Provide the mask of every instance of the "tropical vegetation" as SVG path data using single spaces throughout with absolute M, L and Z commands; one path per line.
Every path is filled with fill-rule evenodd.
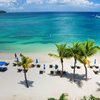
M 64 63 L 63 59 L 65 58 L 66 52 L 66 44 L 59 44 L 61 45 L 56 44 L 57 52 L 59 54 L 54 54 L 50 53 L 47 55 L 52 56 L 58 58 L 59 58 L 61 63 L 62 69 L 61 78 L 63 75 L 63 68 L 64 70 L 63 65 L 63 61 Z
M 70 46 L 66 49 L 66 53 L 67 52 L 65 56 L 67 58 L 73 57 L 74 59 L 74 68 L 73 72 L 74 82 L 75 80 L 75 72 L 77 60 L 79 59 L 80 55 L 80 43 L 78 42 L 74 43 L 72 43 L 72 47 Z
M 86 40 L 88 41 L 80 42 L 76 42 L 72 43 L 72 46 L 67 46 L 66 48 L 66 44 L 58 44 L 60 45 L 56 44 L 58 56 L 57 54 L 53 54 L 51 53 L 47 55 L 59 58 L 62 66 L 62 72 L 61 77 L 63 74 L 63 65 L 64 67 L 63 63 L 63 59 L 65 58 L 69 58 L 73 57 L 74 58 L 74 62 L 73 77 L 75 82 L 75 70 L 77 66 L 76 65 L 77 61 L 81 62 L 84 66 L 85 70 L 85 75 L 86 77 L 85 78 L 87 79 L 87 65 L 90 66 L 90 62 L 88 58 L 89 57 L 97 53 L 98 50 L 100 50 L 100 47 L 93 44 L 96 43 L 92 40 Z
M 31 66 L 32 62 L 33 62 L 32 59 L 21 54 L 20 57 L 21 57 L 21 61 L 18 61 L 17 64 L 18 66 L 22 66 L 24 74 L 26 86 L 28 89 L 29 87 L 27 79 L 27 74 L 26 74 L 28 70 Z
M 67 97 L 69 96 L 63 93 L 59 98 L 60 99 L 50 98 L 47 100 L 68 100 Z
M 97 52 L 100 48 L 99 46 L 95 46 L 94 43 L 96 43 L 92 40 L 88 40 L 86 41 L 80 44 L 82 45 L 79 47 L 81 47 L 80 52 L 80 56 L 78 60 L 83 64 L 85 69 L 86 78 L 87 80 L 87 69 L 86 64 L 90 65 L 90 62 L 88 58 L 89 57 L 97 53 Z
M 96 97 L 92 95 L 91 95 L 88 97 L 84 96 L 84 97 L 79 100 L 100 100 L 100 98 Z M 64 93 L 58 98 L 60 99 L 50 98 L 47 100 L 68 100 L 68 95 L 65 95 Z
M 85 96 L 80 100 L 100 100 L 100 98 L 98 98 L 92 95 L 91 94 L 88 98 Z

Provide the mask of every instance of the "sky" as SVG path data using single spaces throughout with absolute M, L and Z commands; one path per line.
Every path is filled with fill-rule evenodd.
M 34 12 L 49 11 L 61 11 L 59 12 L 64 11 L 62 12 L 67 11 L 96 11 L 100 12 L 100 0 L 0 0 L 0 10 L 5 10 L 9 12 Z

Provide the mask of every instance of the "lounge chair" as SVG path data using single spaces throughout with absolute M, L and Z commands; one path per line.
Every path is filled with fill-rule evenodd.
M 21 69 L 17 69 L 17 72 L 21 72 L 23 70 Z
M 37 64 L 37 68 L 40 68 L 42 66 L 39 64 Z
M 63 75 L 66 75 L 66 71 L 63 71 Z
M 0 67 L 0 72 L 4 72 L 8 70 L 7 67 Z
M 76 66 L 78 70 L 79 68 L 80 70 L 80 66 Z
M 92 65 L 94 66 L 88 66 L 91 68 L 95 67 L 97 69 L 100 67 L 96 65 Z
M 22 71 L 25 72 L 27 73 L 28 70 L 26 69 Z
M 100 72 L 98 71 L 93 70 L 94 73 L 97 74 Z
M 10 63 L 6 63 L 5 66 L 8 66 L 9 64 Z
M 74 69 L 74 66 L 71 66 L 72 69 Z
M 61 75 L 61 71 L 57 70 L 56 73 L 57 75 Z
M 80 69 L 80 66 L 75 66 L 75 68 Z M 74 69 L 74 66 L 71 66 L 72 69 Z
M 43 71 L 41 70 L 40 69 L 39 74 L 43 74 Z
M 56 63 L 55 68 L 56 69 L 58 69 L 58 65 Z
M 13 63 L 14 68 L 16 66 L 18 65 L 15 63 Z
M 100 67 L 95 65 L 93 66 L 97 69 Z
M 92 69 L 94 66 L 88 66 Z
M 54 71 L 50 71 L 50 75 L 54 75 Z
M 49 65 L 49 68 L 53 68 L 53 65 Z
M 32 64 L 31 66 L 32 68 L 35 67 L 35 64 Z

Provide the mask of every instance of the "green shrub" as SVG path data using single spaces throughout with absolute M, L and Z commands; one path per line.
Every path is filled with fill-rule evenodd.
M 58 98 L 60 99 L 50 98 L 47 100 L 68 100 L 66 96 L 67 96 L 69 95 L 65 95 L 64 93 Z
M 100 98 L 98 98 L 92 95 L 89 95 L 91 96 L 87 99 L 85 96 L 80 100 L 100 100 Z
M 65 97 L 67 96 L 63 93 L 60 97 L 59 100 L 69 100 Z
M 54 98 L 50 98 L 47 100 L 57 100 Z
M 87 100 L 85 95 L 81 100 Z
M 91 95 L 89 99 L 90 100 L 100 100 L 100 98 L 97 98 L 92 95 Z

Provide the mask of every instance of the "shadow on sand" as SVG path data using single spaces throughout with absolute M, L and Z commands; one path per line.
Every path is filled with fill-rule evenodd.
M 33 83 L 34 81 L 27 80 L 28 82 L 29 87 L 33 87 Z M 26 84 L 25 79 L 24 81 L 20 81 L 18 84 L 24 85 L 26 88 Z
M 83 82 L 81 81 L 85 80 L 83 81 L 88 81 L 89 79 L 86 80 L 85 75 L 83 74 L 79 75 L 81 74 L 75 74 L 75 82 L 73 78 L 73 73 L 65 72 L 62 77 L 62 78 L 66 78 L 70 80 L 68 81 L 72 83 L 74 82 L 77 86 L 81 88 L 83 86 Z M 49 74 L 47 75 L 54 76 L 60 76 L 61 78 L 61 74 Z

